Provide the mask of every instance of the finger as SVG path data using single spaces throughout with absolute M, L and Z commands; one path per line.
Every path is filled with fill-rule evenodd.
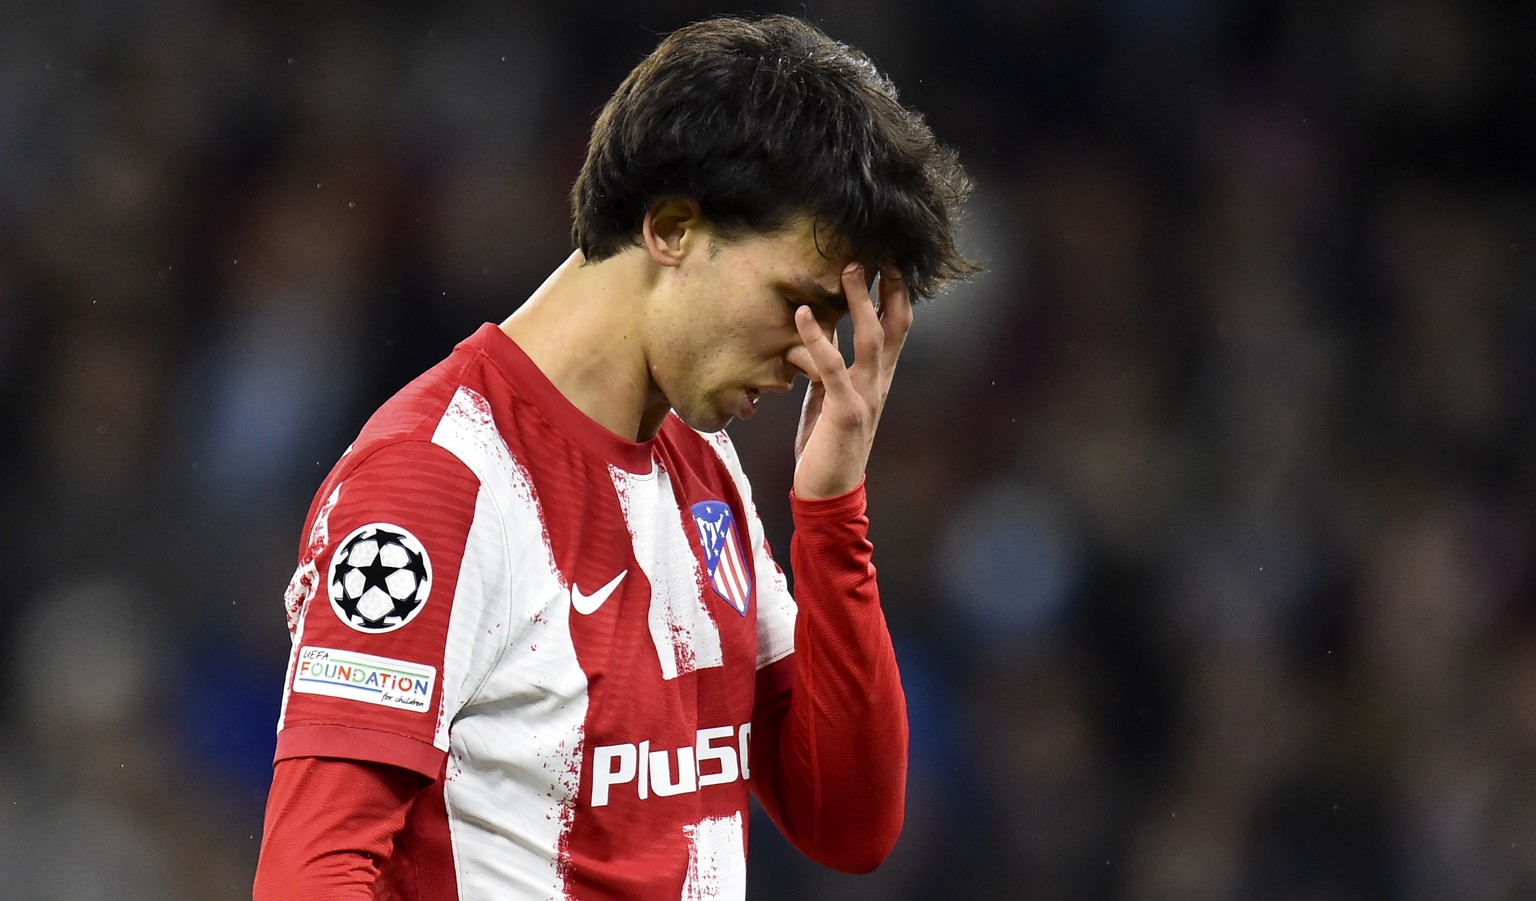
M 880 319 L 884 338 L 885 364 L 893 367 L 913 323 L 913 308 L 907 286 L 899 271 L 892 268 L 883 269 L 878 280 L 878 290 L 880 298 Z
M 864 268 L 858 264 L 850 264 L 842 271 L 842 282 L 854 333 L 854 362 L 857 367 L 862 362 L 864 366 L 879 371 L 881 353 L 885 338 L 880 315 L 876 310 L 868 286 L 864 280 Z

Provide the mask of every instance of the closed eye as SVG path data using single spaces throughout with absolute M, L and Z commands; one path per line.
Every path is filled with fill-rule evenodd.
M 825 328 L 835 329 L 845 316 L 845 310 L 838 309 L 820 301 L 810 299 L 789 297 L 785 299 L 790 308 L 792 317 L 795 310 L 803 306 L 808 308 L 816 320 Z
M 794 303 L 810 306 L 819 319 L 830 317 L 833 322 L 848 310 L 848 302 L 846 296 L 840 291 L 830 290 L 810 279 L 801 279 L 789 286 L 789 295 Z

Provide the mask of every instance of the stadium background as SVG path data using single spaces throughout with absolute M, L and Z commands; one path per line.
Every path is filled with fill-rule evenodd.
M 920 311 L 869 475 L 878 564 L 910 691 L 914 749 L 907 830 L 890 864 L 870 878 L 837 877 L 801 862 L 758 820 L 751 883 L 754 899 L 1500 899 L 1536 896 L 1536 301 L 1536 6 L 1451 0 L 907 0 L 877 4 L 825 0 L 791 8 L 872 54 L 966 161 L 980 184 L 964 237 L 991 273 Z M 691 3 L 361 3 L 16 0 L 0 16 L 0 648 L 0 897 L 19 899 L 226 899 L 249 891 L 287 641 L 280 607 L 309 494 L 372 406 L 485 320 L 501 320 L 568 250 L 565 198 L 594 109 L 661 32 L 715 10 Z M 733 428 L 781 552 L 794 404 Z

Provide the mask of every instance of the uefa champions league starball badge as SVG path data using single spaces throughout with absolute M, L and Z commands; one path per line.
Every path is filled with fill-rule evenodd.
M 383 633 L 401 628 L 417 616 L 424 607 L 431 588 L 431 565 L 424 547 L 409 531 L 393 524 L 375 523 L 357 529 L 347 536 L 331 560 L 327 585 L 332 607 L 343 622 L 355 630 L 371 633 Z

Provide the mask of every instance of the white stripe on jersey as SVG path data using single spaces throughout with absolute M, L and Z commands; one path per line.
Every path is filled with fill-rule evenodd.
M 710 901 L 714 899 L 742 899 L 746 894 L 745 848 L 742 815 L 738 812 L 724 817 L 708 818 L 694 825 L 683 827 L 689 843 L 690 861 L 680 901 Z
M 682 525 L 669 474 L 653 460 L 652 472 L 640 476 L 609 465 L 610 474 L 634 545 L 635 556 L 651 586 L 648 624 L 663 676 L 667 680 L 702 669 L 723 666 L 722 645 L 718 626 L 704 606 L 699 588 L 705 577 Z M 660 565 L 659 572 L 646 568 L 646 564 Z
M 451 719 L 445 792 L 462 901 L 491 901 L 508 897 L 565 898 L 564 882 L 559 869 L 560 836 L 570 826 L 579 787 L 581 745 L 587 708 L 587 679 L 579 664 L 569 630 L 569 594 L 562 587 L 545 534 L 539 502 L 527 472 L 516 463 L 491 418 L 488 403 L 472 391 L 460 387 L 432 439 L 459 457 L 480 478 L 481 488 L 468 538 L 448 635 L 444 672 L 444 730 Z M 488 598 L 507 599 L 507 607 L 480 606 Z

